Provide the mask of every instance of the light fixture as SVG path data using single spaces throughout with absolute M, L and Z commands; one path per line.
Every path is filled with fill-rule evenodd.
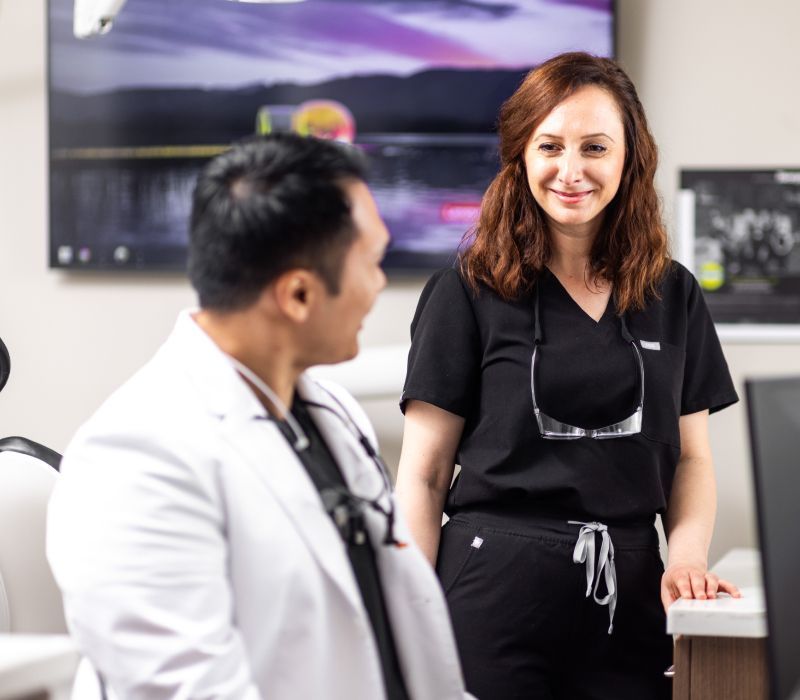
M 77 38 L 87 38 L 94 35 L 105 33 L 109 31 L 115 18 L 125 4 L 127 0 L 75 0 L 74 9 L 73 31 Z M 303 2 L 306 0 L 228 0 L 234 2 L 245 2 L 255 4 L 283 4 Z

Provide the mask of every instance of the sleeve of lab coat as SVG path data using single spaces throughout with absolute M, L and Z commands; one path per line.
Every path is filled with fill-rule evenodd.
M 127 434 L 78 437 L 66 454 L 59 483 L 50 503 L 48 522 L 48 557 L 63 594 L 68 625 L 81 651 L 101 673 L 116 696 L 130 700 L 156 700 L 171 698 L 261 700 L 254 684 L 241 635 L 234 622 L 233 597 L 227 571 L 224 510 L 214 484 L 215 472 L 208 459 L 186 445 L 156 445 L 148 435 Z

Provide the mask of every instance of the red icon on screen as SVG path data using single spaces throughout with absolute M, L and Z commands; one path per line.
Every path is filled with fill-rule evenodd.
M 475 202 L 447 202 L 443 204 L 440 209 L 440 218 L 444 223 L 473 224 L 477 222 L 480 211 L 480 201 Z

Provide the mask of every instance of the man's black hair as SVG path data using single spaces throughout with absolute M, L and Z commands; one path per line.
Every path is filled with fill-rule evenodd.
M 356 235 L 349 201 L 344 188 L 348 180 L 365 180 L 365 161 L 357 149 L 328 141 L 288 133 L 245 140 L 212 160 L 200 174 L 194 191 L 191 217 L 188 272 L 202 307 L 225 311 L 240 309 L 252 303 L 266 286 L 284 272 L 295 267 L 307 268 L 319 274 L 331 294 L 338 293 L 343 258 Z

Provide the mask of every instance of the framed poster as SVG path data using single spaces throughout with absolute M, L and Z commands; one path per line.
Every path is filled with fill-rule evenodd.
M 800 342 L 800 168 L 775 169 L 699 170 L 681 170 L 678 202 L 678 257 L 695 275 L 706 296 L 708 306 L 723 340 Z

